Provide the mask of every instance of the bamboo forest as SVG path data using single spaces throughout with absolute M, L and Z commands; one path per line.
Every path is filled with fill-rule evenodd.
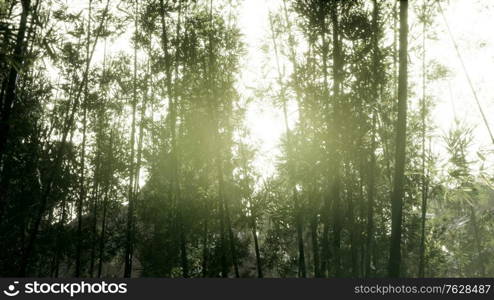
M 494 276 L 494 139 L 490 128 L 494 111 L 492 89 L 494 62 L 494 2 L 477 0 L 4 0 L 0 0 L 0 277 L 179 277 L 275 278 L 484 277 Z

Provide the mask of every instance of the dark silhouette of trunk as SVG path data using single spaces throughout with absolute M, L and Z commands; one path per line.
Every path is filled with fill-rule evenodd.
M 333 51 L 332 55 L 333 63 L 333 93 L 334 109 L 335 115 L 333 119 L 334 125 L 336 128 L 336 148 L 334 152 L 333 183 L 331 190 L 332 191 L 333 205 L 333 216 L 334 220 L 333 229 L 333 243 L 335 276 L 338 277 L 341 275 L 341 228 L 342 230 L 341 217 L 340 188 L 340 157 L 339 153 L 340 131 L 340 121 L 342 123 L 340 103 L 340 92 L 342 69 L 342 63 L 338 13 L 338 1 L 334 1 L 330 6 L 330 15 L 333 28 Z
M 77 205 L 77 239 L 76 254 L 75 273 L 75 277 L 79 277 L 81 274 L 81 264 L 82 242 L 83 238 L 82 233 L 82 215 L 85 196 L 86 192 L 85 187 L 85 154 L 86 132 L 86 120 L 87 112 L 85 108 L 84 110 L 83 133 L 83 137 L 81 155 L 81 163 L 79 195 Z
M 113 143 L 114 133 L 112 128 L 110 135 L 108 161 L 108 170 L 105 176 L 105 189 L 103 203 L 103 210 L 101 220 L 101 225 L 99 241 L 98 267 L 97 277 L 100 278 L 102 274 L 102 270 L 104 259 L 104 251 L 106 235 L 106 227 L 108 206 L 110 201 L 110 196 L 112 184 L 113 174 Z
M 225 179 L 227 180 L 223 180 L 224 187 L 223 189 L 224 197 L 223 195 L 225 213 L 226 223 L 228 232 L 230 253 L 234 270 L 235 277 L 238 278 L 240 277 L 239 268 L 239 263 L 237 255 L 237 249 L 236 240 L 231 219 L 230 204 L 228 199 L 234 199 L 233 191 L 228 183 L 232 181 L 232 170 L 230 162 L 232 157 L 229 157 L 228 152 L 225 148 L 220 149 L 222 150 L 218 149 L 218 155 L 220 163 L 220 168 Z M 218 145 L 220 144 L 220 134 L 219 119 L 217 119 L 218 123 L 217 129 L 216 131 L 218 135 L 217 137 Z M 227 115 L 231 115 L 231 110 L 228 112 L 223 112 Z M 228 103 L 226 105 L 228 110 L 229 108 Z M 223 158 L 222 153 L 227 157 Z
M 85 80 L 84 88 L 83 115 L 83 127 L 81 151 L 80 183 L 79 190 L 79 196 L 77 204 L 77 241 L 76 252 L 75 273 L 75 277 L 80 277 L 82 272 L 81 267 L 82 261 L 81 263 L 82 243 L 83 239 L 82 234 L 82 217 L 84 202 L 86 196 L 85 177 L 86 136 L 87 124 L 87 118 L 88 80 Z M 86 50 L 86 69 L 89 70 L 90 45 L 91 31 L 91 6 L 92 0 L 90 0 L 89 3 L 88 18 Z
M 176 128 L 178 109 L 179 108 L 178 103 L 179 97 L 178 92 L 175 88 L 173 95 L 174 95 L 173 112 L 171 121 L 173 156 L 173 168 L 175 180 L 174 181 L 175 186 L 174 191 L 178 202 L 177 206 L 178 210 L 177 215 L 178 219 L 177 221 L 178 225 L 180 248 L 182 272 L 182 276 L 185 278 L 189 277 L 187 249 L 187 242 L 185 232 L 185 223 L 183 215 L 183 212 L 185 208 L 184 200 L 181 195 L 181 191 L 179 179 L 181 179 L 179 161 L 179 152 L 177 148 Z M 176 28 L 177 43 L 175 48 L 179 49 L 179 42 L 181 25 L 182 5 L 182 1 L 179 1 L 178 20 Z M 179 73 L 178 69 L 179 65 L 179 51 L 176 49 L 175 58 L 175 79 L 178 80 Z M 183 128 L 182 124 L 179 130 L 179 135 Z
M 142 156 L 143 137 L 144 133 L 144 120 L 146 108 L 146 99 L 146 97 L 141 105 L 139 116 L 140 114 L 139 121 L 139 131 L 138 135 L 137 148 L 136 159 L 133 172 L 134 179 L 133 180 L 132 196 L 133 206 L 133 210 L 135 210 L 137 198 L 139 191 L 140 169 L 141 166 Z M 132 225 L 132 231 L 135 231 L 134 225 Z M 135 232 L 132 232 L 132 236 L 134 236 Z M 134 218 L 134 216 L 131 217 Z M 134 241 L 131 242 L 134 243 Z
M 360 164 L 359 171 L 361 179 L 358 184 L 359 197 L 359 217 L 361 221 L 358 225 L 359 231 L 359 247 L 360 251 L 359 256 L 359 274 L 358 276 L 362 278 L 366 277 L 366 257 L 367 253 L 366 248 L 366 222 L 365 224 L 367 209 L 366 203 L 366 199 L 364 196 L 364 187 L 367 187 L 366 182 L 364 179 L 367 170 L 364 166 L 364 160 L 366 164 L 368 160 L 360 158 Z
M 322 277 L 328 277 L 329 273 L 329 263 L 331 258 L 330 253 L 329 231 L 330 227 L 329 216 L 329 210 L 330 212 L 328 195 L 324 195 L 323 213 L 322 216 L 324 220 L 323 222 L 322 243 L 322 255 L 320 271 Z
M 298 195 L 296 188 L 293 188 L 294 200 L 295 222 L 297 235 L 298 251 L 299 256 L 298 257 L 298 277 L 305 278 L 307 277 L 306 270 L 304 247 L 303 229 L 301 209 L 299 204 Z
M 145 117 L 147 102 L 147 89 L 146 93 L 144 100 L 141 106 L 139 114 L 139 126 L 138 139 L 136 165 L 135 175 L 134 182 L 134 193 L 138 193 L 139 192 L 139 188 L 140 172 L 142 161 L 143 144 L 144 134 L 144 127 Z M 148 85 L 147 86 L 147 81 L 146 84 L 146 89 Z M 148 74 L 149 72 L 149 67 L 148 69 Z
M 204 278 L 208 276 L 208 272 L 209 254 L 209 248 L 208 233 L 209 235 L 208 228 L 208 217 L 206 217 L 204 221 L 203 235 L 203 239 L 202 264 L 202 275 Z
M 128 203 L 126 233 L 125 254 L 124 277 L 129 278 L 132 274 L 133 251 L 134 245 L 134 202 L 135 200 L 134 185 L 136 165 L 135 160 L 135 145 L 136 123 L 137 97 L 137 43 L 134 46 L 133 86 L 132 116 L 130 139 L 130 153 L 129 174 Z M 138 32 L 138 0 L 136 0 L 135 3 L 134 22 L 135 30 L 134 34 L 137 38 Z
M 479 267 L 481 277 L 486 277 L 485 262 L 486 261 L 483 254 L 482 243 L 481 244 L 482 239 L 478 225 L 476 213 L 474 208 L 473 205 L 470 205 L 470 213 L 471 221 L 474 233 L 474 237 L 475 245 L 477 252 L 478 265 Z
M 231 253 L 232 257 L 232 261 L 234 269 L 235 277 L 238 278 L 240 277 L 239 268 L 239 263 L 238 263 L 236 247 L 235 242 L 235 238 L 232 225 L 231 222 L 229 206 L 227 201 L 225 201 L 225 206 L 226 218 L 228 230 L 230 246 Z
M 322 214 L 323 222 L 322 245 L 322 255 L 320 272 L 323 277 L 329 277 L 329 267 L 331 258 L 329 237 L 330 227 L 331 197 L 330 192 L 331 180 L 331 176 L 328 172 L 328 186 L 323 196 L 323 210 Z M 325 114 L 326 122 L 329 128 L 331 123 L 331 119 L 329 105 L 330 99 L 329 101 L 328 62 L 328 56 L 329 44 L 326 38 L 326 16 L 321 16 L 321 23 L 322 55 L 322 69 L 324 84 L 323 90 L 324 92 L 324 99 L 327 101 L 325 110 L 326 110 Z M 331 138 L 328 131 L 325 136 L 328 146 L 331 142 Z M 331 163 L 329 158 L 326 163 Z
M 420 251 L 419 264 L 418 277 L 421 278 L 425 277 L 425 252 L 426 230 L 426 221 L 428 190 L 428 179 L 424 177 L 422 184 L 422 196 L 421 219 L 421 229 L 420 246 L 419 253 Z M 423 176 L 427 176 L 424 173 Z
M 92 205 L 93 209 L 91 226 L 91 234 L 90 238 L 91 246 L 90 255 L 89 276 L 93 278 L 94 272 L 95 263 L 96 255 L 96 243 L 95 243 L 97 232 L 97 219 L 98 201 L 96 197 L 94 197 Z
M 357 237 L 357 233 L 358 227 L 357 229 L 355 214 L 355 206 L 353 197 L 351 193 L 348 193 L 348 219 L 350 223 L 349 227 L 350 233 L 350 243 L 351 265 L 351 274 L 355 279 L 358 275 L 358 252 Z
M 134 177 L 133 182 L 132 192 L 133 210 L 135 210 L 137 198 L 139 191 L 140 170 L 141 166 L 142 156 L 143 138 L 144 134 L 144 119 L 146 110 L 147 100 L 147 90 L 140 108 L 139 117 L 139 130 L 137 142 L 137 150 L 135 154 L 136 157 L 135 162 L 133 169 L 133 174 L 130 175 Z M 131 228 L 132 232 L 132 244 L 134 243 L 135 229 L 135 224 L 132 224 Z M 135 123 L 133 123 L 133 131 L 135 134 Z M 135 217 L 133 214 L 132 219 L 133 221 Z M 135 145 L 135 139 L 134 141 L 134 147 Z M 133 246 L 130 247 L 133 249 Z M 147 87 L 147 81 L 146 84 Z
M 224 187 L 223 180 L 222 171 L 218 162 L 217 163 L 217 167 L 218 167 L 217 171 L 219 184 L 219 191 L 218 204 L 219 210 L 220 232 L 220 249 L 221 271 L 221 276 L 225 278 L 228 277 L 228 270 L 226 258 L 226 244 L 225 233 L 224 214 L 225 216 L 224 209 L 224 196 L 223 185 Z
M 254 241 L 255 252 L 256 258 L 256 263 L 258 275 L 258 278 L 263 278 L 262 264 L 260 254 L 260 250 L 258 241 L 257 228 L 257 224 L 255 216 L 251 216 L 252 228 L 252 233 Z
M 98 217 L 100 190 L 99 192 L 100 187 L 98 182 L 99 178 L 98 170 L 100 169 L 100 158 L 99 158 L 101 151 L 100 147 L 98 146 L 96 162 L 96 166 L 95 167 L 96 171 L 94 175 L 94 181 L 92 201 L 91 226 L 90 244 L 91 243 L 90 259 L 89 276 L 93 278 L 96 256 L 96 251 L 97 229 L 97 225 Z
M 99 241 L 98 263 L 98 266 L 97 277 L 100 278 L 102 274 L 102 270 L 104 258 L 104 252 L 106 233 L 106 222 L 108 205 L 109 199 L 108 200 L 109 195 L 108 195 L 110 187 L 108 186 L 107 185 L 106 189 L 103 202 L 103 210 L 101 218 L 101 225 Z
M 96 154 L 93 187 L 92 219 L 91 234 L 90 238 L 91 242 L 90 270 L 89 271 L 90 277 L 94 276 L 96 260 L 101 257 L 101 250 L 100 245 L 102 237 L 98 237 L 98 214 L 100 204 L 103 211 L 102 218 L 106 218 L 107 201 L 109 185 L 110 181 L 108 180 L 109 172 L 104 172 L 104 159 L 102 162 L 102 153 L 106 150 L 103 148 L 104 136 L 104 127 L 106 119 L 105 110 L 107 102 L 107 92 L 103 80 L 100 84 L 100 90 L 103 90 L 103 97 L 97 113 L 97 128 L 95 129 L 96 139 Z M 104 42 L 103 61 L 101 78 L 105 78 L 106 72 L 107 39 L 105 38 Z M 110 151 L 111 151 L 113 135 L 113 130 L 110 137 Z M 112 164 L 111 152 L 106 163 Z M 99 270 L 101 259 L 96 267 L 98 268 L 97 273 L 100 277 L 100 272 Z M 101 222 L 105 224 L 106 220 Z M 105 230 L 101 229 L 101 233 Z
M 11 115 L 13 106 L 14 106 L 17 98 L 16 88 L 18 76 L 18 69 L 22 67 L 24 59 L 25 40 L 25 36 L 27 28 L 27 22 L 30 10 L 30 0 L 21 0 L 22 11 L 14 49 L 12 57 L 12 63 L 8 75 L 2 84 L 2 96 L 0 100 L 0 167 L 4 164 L 3 159 L 9 137 Z M 2 167 L 2 172 L 0 180 L 0 220 L 3 216 L 3 214 L 7 206 L 8 196 L 8 177 Z
M 101 277 L 103 258 L 104 241 L 105 235 L 106 219 L 108 200 L 108 195 L 111 184 L 111 176 L 112 172 L 111 168 L 113 161 L 112 146 L 113 148 L 113 130 L 110 131 L 110 136 L 109 145 L 105 152 L 108 152 L 105 163 L 101 163 L 101 154 L 104 150 L 102 145 L 104 136 L 104 126 L 106 119 L 104 107 L 105 109 L 107 102 L 107 90 L 102 80 L 100 87 L 103 91 L 103 100 L 99 108 L 98 116 L 97 145 L 98 152 L 97 157 L 98 174 L 95 173 L 95 186 L 100 187 L 101 188 L 100 199 L 102 207 L 100 236 L 97 238 L 97 219 L 94 215 L 93 232 L 91 266 L 91 277 L 93 277 L 93 265 L 98 258 L 97 272 L 97 278 Z M 105 37 L 104 44 L 103 61 L 101 78 L 105 78 L 106 72 L 107 46 L 107 40 Z M 96 247 L 98 247 L 98 254 L 96 259 Z M 104 164 L 109 165 L 105 171 Z
M 392 197 L 391 198 L 391 235 L 389 265 L 389 277 L 400 277 L 401 251 L 402 219 L 402 211 L 404 192 L 405 169 L 406 155 L 407 99 L 407 59 L 408 37 L 408 0 L 400 0 L 400 25 L 399 48 L 399 67 L 398 90 L 398 115 L 396 127 L 396 141 L 395 164 L 395 168 Z
M 365 277 L 372 277 L 372 254 L 371 256 L 374 237 L 374 205 L 375 188 L 376 166 L 376 157 L 375 153 L 376 147 L 376 111 L 372 111 L 371 141 L 369 170 L 368 175 L 368 193 L 367 216 L 367 236 L 366 243 L 365 266 Z M 374 77 L 372 80 L 371 92 L 373 101 L 377 105 L 380 99 L 378 95 L 380 87 L 380 83 L 378 82 L 379 62 L 379 41 L 380 37 L 379 20 L 379 8 L 377 0 L 373 0 L 373 11 L 372 26 L 373 30 L 372 45 L 372 65 Z
M 58 224 L 58 230 L 57 228 L 58 233 L 56 239 L 56 245 L 54 261 L 54 265 L 52 275 L 52 277 L 58 278 L 59 275 L 60 263 L 61 250 L 60 249 L 65 242 L 63 238 L 61 237 L 65 237 L 64 228 L 66 220 L 67 213 L 66 212 L 66 198 L 64 197 L 62 198 L 61 207 L 62 211 L 61 212 L 61 216 L 60 220 Z
M 365 277 L 372 277 L 372 258 L 374 238 L 374 209 L 375 201 L 374 203 L 375 189 L 376 165 L 376 157 L 375 153 L 376 145 L 376 116 L 374 111 L 372 118 L 372 125 L 370 157 L 368 185 L 368 192 L 367 215 L 367 224 L 366 232 L 367 230 L 366 242 L 365 265 Z
M 220 237 L 222 245 L 222 266 L 224 258 L 226 267 L 226 240 L 224 236 L 225 232 L 225 225 L 228 232 L 228 237 L 230 252 L 234 269 L 235 277 L 238 278 L 240 277 L 237 258 L 234 235 L 231 223 L 230 216 L 229 207 L 226 198 L 226 187 L 225 183 L 222 159 L 220 149 L 217 149 L 216 158 L 216 166 L 218 179 L 219 193 L 219 203 L 218 203 L 220 210 Z M 216 142 L 216 145 L 219 145 L 218 141 L 219 141 L 218 125 L 217 123 L 214 129 L 214 134 Z M 228 270 L 227 268 L 226 270 L 222 270 L 222 276 L 227 278 Z M 214 117 L 213 120 L 217 120 Z
M 320 270 L 320 264 L 319 249 L 318 234 L 317 230 L 318 226 L 318 222 L 317 213 L 313 213 L 313 214 L 310 226 L 311 230 L 311 237 L 313 256 L 314 277 L 319 278 L 317 277 L 321 277 Z

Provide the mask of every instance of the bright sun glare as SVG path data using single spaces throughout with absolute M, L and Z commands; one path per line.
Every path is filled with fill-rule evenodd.
M 285 132 L 283 115 L 280 110 L 272 104 L 270 99 L 255 99 L 248 106 L 246 117 L 246 123 L 250 133 L 250 142 L 257 146 L 258 151 L 253 164 L 262 177 L 266 178 L 274 174 L 277 157 L 281 154 L 280 149 L 280 139 Z M 260 80 L 259 76 L 265 59 L 265 55 L 261 50 L 262 44 L 267 38 L 269 41 L 269 12 L 282 3 L 277 0 L 268 1 L 264 0 L 250 0 L 248 1 L 243 1 L 240 10 L 239 22 L 244 38 L 248 53 L 243 59 L 243 70 L 241 76 L 242 80 L 242 84 L 244 88 L 255 85 Z M 292 126 L 296 119 L 296 108 L 292 106 L 288 106 L 289 111 L 288 116 L 290 126 Z M 274 69 L 274 61 L 266 61 Z M 251 92 L 247 88 L 246 93 Z

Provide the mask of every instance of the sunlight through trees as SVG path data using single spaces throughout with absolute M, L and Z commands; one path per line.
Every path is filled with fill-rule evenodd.
M 0 240 L 0 275 L 5 276 L 81 277 L 324 277 L 493 277 L 494 265 L 488 258 L 494 254 L 494 198 L 492 145 L 483 137 L 490 132 L 488 113 L 491 107 L 475 68 L 470 69 L 468 57 L 473 50 L 492 49 L 487 40 L 467 50 L 450 18 L 467 0 L 449 4 L 445 1 L 311 0 L 242 1 L 220 0 L 49 0 L 7 0 L 0 3 Z M 493 8 L 468 1 L 481 21 Z M 460 59 L 456 62 L 439 60 L 439 48 Z M 454 118 L 436 117 L 452 107 Z M 462 92 L 469 87 L 473 95 Z M 462 86 L 454 86 L 463 77 Z

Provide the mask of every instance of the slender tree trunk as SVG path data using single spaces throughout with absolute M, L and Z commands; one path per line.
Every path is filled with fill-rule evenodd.
M 426 230 L 426 223 L 427 201 L 427 197 L 428 189 L 426 181 L 425 183 L 426 178 L 422 184 L 422 198 L 421 221 L 421 229 L 420 246 L 419 253 L 420 251 L 419 264 L 418 277 L 421 278 L 425 277 L 425 252 Z
M 263 278 L 262 264 L 261 261 L 259 244 L 258 239 L 257 228 L 257 224 L 256 219 L 254 215 L 251 216 L 252 228 L 252 233 L 254 241 L 255 252 L 256 258 L 256 263 L 258 274 L 258 278 Z
M 375 113 L 373 113 L 372 120 L 372 130 L 370 157 L 368 187 L 367 219 L 367 225 L 366 232 L 367 230 L 366 243 L 365 266 L 365 277 L 372 277 L 372 255 L 374 239 L 374 204 L 375 188 L 376 166 L 376 157 L 375 153 L 376 145 L 376 118 Z
M 426 40 L 426 21 L 422 19 L 422 49 L 423 53 L 422 60 L 422 99 L 421 103 L 422 139 L 422 171 L 421 194 L 422 198 L 421 211 L 421 231 L 419 255 L 419 264 L 418 277 L 423 278 L 425 275 L 425 252 L 426 230 L 426 215 L 427 211 L 428 189 L 428 178 L 426 172 L 426 152 L 425 148 L 426 138 L 426 50 L 425 46 Z M 425 0 L 423 6 L 423 16 L 425 19 L 426 7 Z
M 329 195 L 324 195 L 323 213 L 322 216 L 324 220 L 323 222 L 322 245 L 322 255 L 320 272 L 322 277 L 329 277 L 329 264 L 331 257 L 330 249 L 329 232 L 330 228 L 329 215 L 330 208 L 329 199 Z
M 91 217 L 92 215 L 91 229 L 90 244 L 91 242 L 90 258 L 89 275 L 91 278 L 94 276 L 94 272 L 96 256 L 96 251 L 97 229 L 98 214 L 99 206 L 99 188 L 100 190 L 99 184 L 97 181 L 98 179 L 95 174 L 95 182 L 93 195 L 92 200 L 92 210 Z M 96 169 L 99 169 L 99 158 L 97 158 L 97 164 Z M 101 150 L 97 150 L 98 152 L 98 157 Z
M 226 250 L 225 227 L 225 223 L 224 225 L 225 217 L 224 209 L 223 180 L 222 171 L 218 163 L 218 169 L 217 171 L 219 179 L 218 178 L 219 184 L 219 191 L 218 204 L 219 210 L 220 232 L 220 249 L 221 271 L 221 276 L 225 278 L 228 277 L 228 269 L 226 259 Z
M 223 170 L 222 157 L 219 149 L 217 149 L 216 160 L 216 166 L 218 179 L 219 193 L 219 197 L 220 225 L 220 238 L 222 245 L 222 251 L 221 256 L 222 264 L 222 268 L 226 267 L 226 240 L 224 236 L 225 232 L 225 224 L 228 235 L 229 246 L 231 254 L 232 262 L 234 269 L 235 277 L 238 278 L 240 277 L 237 258 L 234 236 L 230 218 L 229 208 L 227 203 L 226 196 L 225 183 Z M 215 140 L 218 141 L 219 140 L 218 131 L 218 126 L 217 123 L 214 129 Z M 228 269 L 222 269 L 222 276 L 227 278 Z M 218 146 L 219 144 L 217 141 L 216 143 Z
M 372 263 L 371 258 L 374 236 L 374 205 L 375 188 L 376 166 L 376 157 L 375 153 L 376 147 L 376 111 L 372 111 L 371 141 L 370 156 L 368 187 L 367 221 L 367 235 L 366 244 L 365 271 L 366 277 L 371 277 L 372 268 L 371 267 Z M 372 38 L 373 68 L 374 79 L 373 77 L 372 81 L 371 91 L 373 100 L 377 105 L 380 99 L 378 95 L 379 91 L 378 73 L 379 71 L 379 41 L 380 37 L 379 20 L 379 8 L 377 0 L 373 0 L 373 14 L 372 25 L 374 34 Z
M 77 241 L 76 252 L 75 273 L 75 277 L 80 277 L 82 272 L 81 267 L 82 261 L 81 263 L 82 243 L 83 239 L 82 232 L 82 217 L 85 195 L 86 197 L 85 180 L 85 155 L 86 133 L 86 125 L 87 111 L 84 107 L 83 128 L 83 134 L 81 156 L 81 165 L 79 189 L 79 196 L 77 204 Z
M 333 93 L 334 109 L 335 115 L 333 120 L 335 127 L 339 127 L 336 130 L 336 145 L 334 155 L 334 173 L 332 190 L 333 204 L 333 216 L 334 220 L 333 229 L 334 238 L 333 236 L 334 259 L 335 277 L 341 277 L 341 232 L 342 226 L 341 215 L 340 184 L 341 186 L 340 169 L 340 156 L 339 154 L 340 132 L 339 128 L 342 121 L 340 103 L 340 92 L 342 69 L 342 63 L 340 37 L 338 14 L 338 2 L 335 1 L 330 7 L 330 15 L 333 28 L 333 81 Z
M 298 195 L 296 188 L 294 186 L 293 190 L 294 196 L 294 201 L 296 225 L 298 248 L 299 257 L 298 258 L 298 277 L 305 278 L 307 277 L 306 270 L 304 247 L 303 229 L 301 209 L 299 204 Z
M 348 215 L 350 234 L 350 243 L 351 265 L 351 274 L 354 279 L 358 276 L 358 258 L 357 235 L 357 228 L 355 214 L 355 206 L 353 197 L 350 191 L 347 196 L 348 198 Z
M 174 96 L 173 113 L 171 122 L 173 155 L 173 169 L 175 178 L 174 183 L 175 185 L 174 190 L 178 202 L 177 206 L 178 212 L 177 211 L 178 218 L 180 250 L 181 257 L 182 275 L 185 279 L 189 277 L 189 273 L 187 249 L 187 243 L 185 231 L 185 223 L 183 213 L 185 208 L 184 199 L 181 195 L 181 189 L 179 179 L 181 178 L 180 174 L 179 157 L 178 158 L 179 152 L 177 146 L 176 129 L 177 117 L 179 106 L 178 107 L 179 94 L 177 89 L 175 89 L 173 94 Z M 176 47 L 178 50 L 181 26 L 182 6 L 182 1 L 180 0 L 179 3 L 178 20 L 176 28 L 177 43 Z M 178 82 L 179 70 L 178 72 L 179 64 L 179 51 L 177 50 L 175 54 L 175 78 Z M 179 130 L 179 135 L 182 130 L 183 125 L 182 124 Z
M 137 145 L 137 149 L 136 160 L 134 168 L 134 178 L 133 182 L 134 184 L 132 193 L 134 210 L 137 205 L 136 203 L 138 199 L 137 194 L 138 196 L 139 190 L 140 172 L 142 160 L 143 143 L 144 135 L 144 121 L 146 111 L 147 99 L 147 81 L 146 84 L 146 93 L 143 100 L 140 108 L 139 117 L 139 129 Z M 136 229 L 132 228 L 133 232 Z M 149 74 L 149 67 L 148 72 Z M 135 225 L 132 226 L 135 227 Z
M 103 164 L 102 166 L 101 156 L 102 150 L 103 129 L 105 118 L 104 104 L 106 104 L 106 92 L 103 98 L 103 102 L 99 108 L 96 133 L 96 149 L 95 168 L 93 181 L 92 212 L 91 236 L 90 238 L 91 244 L 90 267 L 89 271 L 90 277 L 93 277 L 96 260 L 96 250 L 99 238 L 97 237 L 98 231 L 97 227 L 98 223 L 98 212 L 100 203 L 106 200 L 101 200 L 101 196 L 106 197 L 106 187 L 103 181 L 105 176 L 102 172 Z M 102 76 L 105 76 L 106 58 L 106 38 L 105 41 L 104 56 L 103 61 Z M 107 208 L 103 208 L 104 211 Z
M 81 152 L 81 162 L 79 196 L 77 204 L 77 241 L 76 252 L 75 273 L 75 277 L 80 277 L 82 272 L 81 267 L 81 258 L 83 237 L 82 234 L 82 217 L 84 202 L 86 196 L 85 177 L 86 134 L 87 126 L 87 120 L 88 82 L 86 79 L 84 87 L 83 116 L 83 126 Z M 86 50 L 86 69 L 89 69 L 90 46 L 91 30 L 91 9 L 92 0 L 89 1 L 87 35 Z
M 312 217 L 311 224 L 310 223 L 311 231 L 311 238 L 313 254 L 314 276 L 315 278 L 321 277 L 320 270 L 320 261 L 319 252 L 318 231 L 317 233 L 318 226 L 318 222 L 317 213 L 314 213 Z
M 391 212 L 392 216 L 390 249 L 389 266 L 389 277 L 400 277 L 401 251 L 402 219 L 402 210 L 404 194 L 404 189 L 406 153 L 407 102 L 407 59 L 408 37 L 408 0 L 400 0 L 400 42 L 399 57 L 398 102 L 398 115 L 396 129 L 396 143 L 394 184 L 391 200 Z
M 104 251 L 106 236 L 106 227 L 108 206 L 110 201 L 110 197 L 112 185 L 113 173 L 113 145 L 114 133 L 112 128 L 110 135 L 108 161 L 108 170 L 105 176 L 105 190 L 103 202 L 103 209 L 102 216 L 99 242 L 98 267 L 98 272 L 97 276 L 100 278 L 102 274 L 102 270 L 104 259 Z
M 232 190 L 228 187 L 231 186 L 227 183 L 231 182 L 232 178 L 231 179 L 232 170 L 230 165 L 231 157 L 228 156 L 228 152 L 223 148 L 222 150 L 218 151 L 218 155 L 222 172 L 226 178 L 223 182 L 224 186 L 223 190 L 224 196 L 223 198 L 224 202 L 225 216 L 228 233 L 230 253 L 234 270 L 235 277 L 238 278 L 240 277 L 239 268 L 239 263 L 237 255 L 236 237 L 235 236 L 231 219 L 230 204 L 228 199 L 233 199 L 233 195 Z M 219 124 L 218 122 L 217 130 L 216 131 L 218 135 L 217 137 L 218 139 L 217 141 L 221 141 L 220 133 Z M 227 157 L 223 158 L 220 153 L 225 153 Z M 227 115 L 231 115 L 231 110 L 225 114 Z M 221 145 L 221 142 L 219 142 L 216 144 Z M 228 126 L 224 127 L 228 129 Z M 217 120 L 219 123 L 219 118 Z
M 360 203 L 359 208 L 359 217 L 361 221 L 359 224 L 359 233 L 360 253 L 359 257 L 360 261 L 359 272 L 359 277 L 363 278 L 366 277 L 366 257 L 367 253 L 366 248 L 366 218 L 367 208 L 364 195 L 364 187 L 366 187 L 365 178 L 366 180 L 365 173 L 366 169 L 363 165 L 363 158 L 360 163 L 360 178 L 358 186 Z
M 208 227 L 208 217 L 206 217 L 204 221 L 203 235 L 203 239 L 202 268 L 202 275 L 204 278 L 208 277 L 208 273 L 209 253 L 209 248 L 208 234 L 209 236 Z
M 65 230 L 64 228 L 66 220 L 66 204 L 65 197 L 62 198 L 61 207 L 61 216 L 60 220 L 58 224 L 58 233 L 56 239 L 56 245 L 54 261 L 54 266 L 53 270 L 52 277 L 58 278 L 59 275 L 60 263 L 61 250 L 60 249 L 64 243 L 64 242 L 61 237 L 65 237 Z
M 484 258 L 482 246 L 481 241 L 482 240 L 477 220 L 476 213 L 474 207 L 470 204 L 470 209 L 472 226 L 474 231 L 474 235 L 475 245 L 477 252 L 478 265 L 480 270 L 480 273 L 481 277 L 486 277 L 485 263 L 486 261 Z
M 108 195 L 110 187 L 108 186 L 107 185 L 106 189 L 103 202 L 103 210 L 101 219 L 101 225 L 99 241 L 98 263 L 98 266 L 97 277 L 100 278 L 102 274 L 102 270 L 104 258 L 104 251 L 106 235 L 106 222 L 108 205 L 109 199 L 109 195 Z
M 225 206 L 226 218 L 228 230 L 230 246 L 231 253 L 232 257 L 232 261 L 234 269 L 235 277 L 238 278 L 240 277 L 239 268 L 239 263 L 238 263 L 236 247 L 235 242 L 235 238 L 231 222 L 229 206 L 227 201 L 225 201 Z
M 132 120 L 130 138 L 130 152 L 129 175 L 128 201 L 127 222 L 125 252 L 125 256 L 124 277 L 131 278 L 132 269 L 134 241 L 134 203 L 135 199 L 134 188 L 135 170 L 136 166 L 135 161 L 135 145 L 136 123 L 137 92 L 137 43 L 134 46 L 134 56 L 133 79 L 133 89 L 132 112 Z M 135 28 L 134 34 L 137 38 L 138 32 L 138 0 L 135 0 L 134 24 Z
M 323 211 L 322 215 L 323 221 L 322 250 L 322 258 L 320 272 L 323 277 L 329 277 L 330 253 L 330 244 L 329 237 L 330 225 L 331 197 L 329 187 L 324 195 Z M 323 89 L 324 93 L 324 99 L 327 99 L 325 118 L 329 128 L 331 122 L 329 104 L 328 60 L 328 50 L 329 46 L 327 41 L 325 32 L 326 28 L 326 20 L 324 16 L 321 29 L 322 35 L 321 37 L 322 41 L 322 69 L 324 81 L 324 85 Z M 326 142 L 329 146 L 331 142 L 329 131 L 326 135 Z M 328 178 L 329 186 L 331 185 L 330 174 L 328 174 Z M 331 163 L 328 158 L 328 163 Z

